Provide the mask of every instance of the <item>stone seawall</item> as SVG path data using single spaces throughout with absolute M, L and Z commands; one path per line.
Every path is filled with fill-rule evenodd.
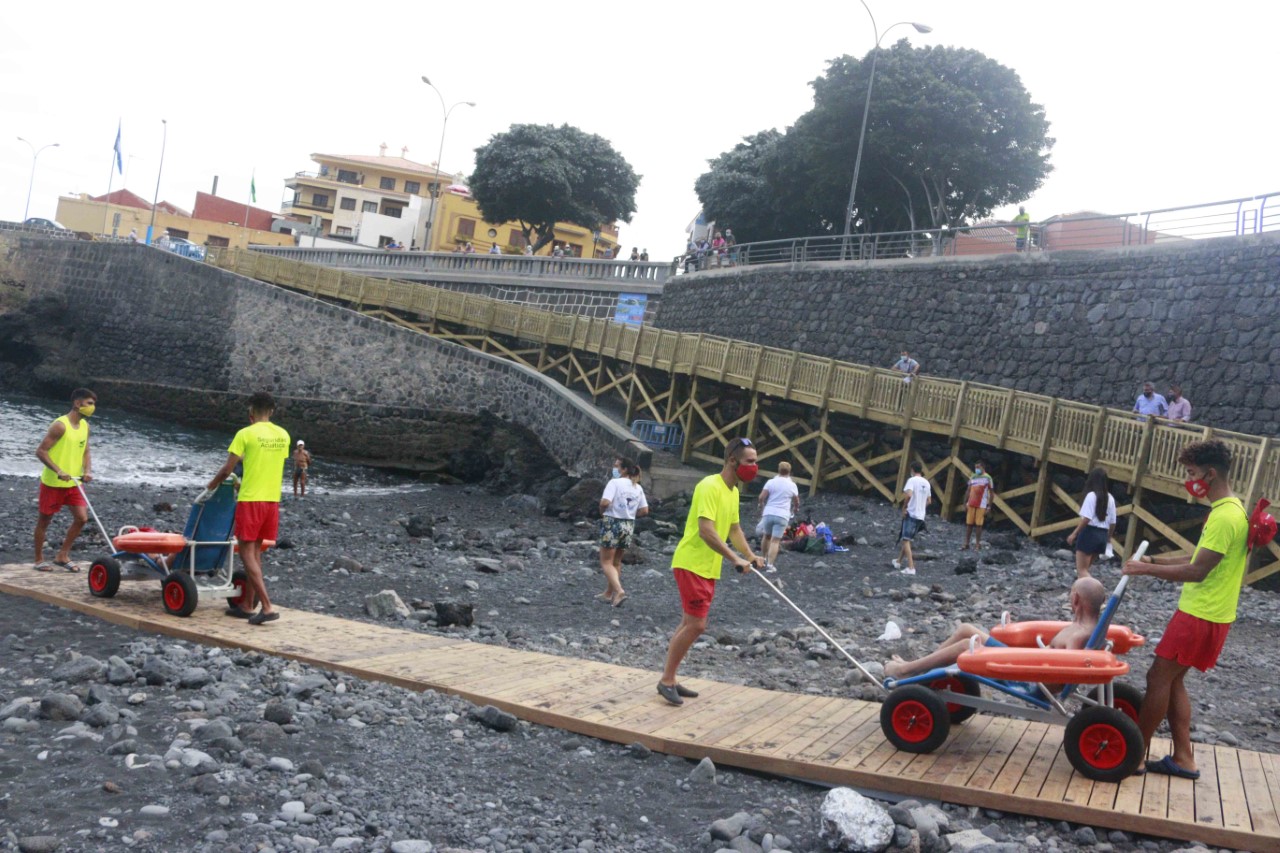
M 67 386 L 88 382 L 120 392 L 108 405 L 173 413 L 185 422 L 230 426 L 243 422 L 243 395 L 262 388 L 280 398 L 282 420 L 296 432 L 304 422 L 309 444 L 325 454 L 463 475 L 481 463 L 492 473 L 527 447 L 533 464 L 546 453 L 570 475 L 598 472 L 617 453 L 639 456 L 647 468 L 649 451 L 632 443 L 624 430 L 552 380 L 520 365 L 388 324 L 333 305 L 147 247 L 0 235 L 0 283 L 24 299 L 28 324 L 12 323 L 0 342 L 0 370 L 11 372 L 9 384 L 65 392 Z
M 1097 404 L 1131 409 L 1141 381 L 1151 378 L 1163 393 L 1170 381 L 1180 381 L 1194 408 L 1194 421 L 1230 430 L 1275 435 L 1280 414 L 1280 324 L 1275 318 L 1280 292 L 1280 234 L 1190 241 L 1118 250 L 1066 251 L 1032 255 L 861 263 L 824 263 L 734 268 L 672 278 L 666 284 L 656 323 L 663 328 L 722 336 L 888 368 L 905 347 L 920 361 L 923 373 L 989 383 Z

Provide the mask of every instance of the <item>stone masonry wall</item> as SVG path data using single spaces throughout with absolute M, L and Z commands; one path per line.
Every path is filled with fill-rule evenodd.
M 1280 233 L 1249 237 L 1188 241 L 1118 250 L 1066 251 L 1031 255 L 839 264 L 743 267 L 677 277 L 667 281 L 656 324 L 667 329 L 707 333 L 871 365 L 891 366 L 905 347 L 919 360 L 923 373 L 982 382 L 1120 408 L 1130 409 L 1144 379 L 1152 379 L 1163 394 L 1169 381 L 1179 381 L 1193 406 L 1194 421 L 1230 430 L 1276 436 L 1280 402 Z
M 433 435 L 442 440 L 463 428 L 502 429 L 534 437 L 567 472 L 577 475 L 597 470 L 619 452 L 648 461 L 648 452 L 630 442 L 625 431 L 554 381 L 520 365 L 400 328 L 333 305 L 144 246 L 51 240 L 18 235 L 0 235 L 0 283 L 20 291 L 29 305 L 59 300 L 59 326 L 47 331 L 71 346 L 50 347 L 38 369 L 47 381 L 75 377 L 134 390 L 135 397 L 169 401 L 198 411 L 201 398 L 212 400 L 210 412 L 227 397 L 265 388 L 293 410 L 309 413 L 316 425 L 310 432 L 331 435 L 330 450 L 352 457 L 411 465 L 421 439 Z M 380 424 L 418 425 L 416 430 L 378 428 Z

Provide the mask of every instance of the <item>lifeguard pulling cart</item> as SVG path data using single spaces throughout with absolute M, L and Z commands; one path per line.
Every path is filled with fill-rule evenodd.
M 108 537 L 95 513 L 94 518 L 103 536 L 115 549 L 111 555 L 96 558 L 91 565 L 87 577 L 90 592 L 94 597 L 107 598 L 115 596 L 122 580 L 161 581 L 164 607 L 170 614 L 186 617 L 194 612 L 201 597 L 223 598 L 233 605 L 243 605 L 246 599 L 247 580 L 244 572 L 234 568 L 234 554 L 239 550 L 232 534 L 236 505 L 236 486 L 228 480 L 211 493 L 202 493 L 192 507 L 183 534 L 168 533 L 132 526 L 122 527 L 116 537 Z
M 1112 622 L 1129 580 L 1123 576 L 1101 611 L 1098 622 L 1084 649 L 1053 649 L 1044 647 L 1068 622 L 1008 622 L 1008 613 L 989 634 L 995 644 L 978 646 L 976 636 L 954 665 L 938 668 L 916 676 L 883 682 L 889 694 L 882 707 L 880 719 L 884 736 L 900 750 L 916 753 L 930 753 L 946 741 L 951 725 L 961 723 L 980 710 L 1065 726 L 1064 749 L 1074 769 L 1095 781 L 1116 782 L 1136 772 L 1144 757 L 1144 743 L 1136 721 L 1144 695 L 1139 689 L 1114 680 L 1130 671 L 1127 663 L 1117 657 L 1145 643 L 1145 638 Z M 982 697 L 982 686 L 1007 699 Z M 1132 559 L 1140 559 L 1149 544 L 1143 541 Z

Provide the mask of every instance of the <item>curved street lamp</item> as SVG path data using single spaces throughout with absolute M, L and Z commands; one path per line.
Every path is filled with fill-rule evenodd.
M 471 101 L 463 101 L 457 102 L 446 108 L 445 99 L 439 90 L 429 79 L 426 75 L 422 75 L 421 80 L 434 91 L 439 99 L 442 110 L 442 128 L 436 164 L 436 190 L 431 195 L 427 227 L 425 236 L 424 251 L 431 251 L 434 226 L 436 199 L 443 189 L 440 178 L 442 163 L 443 150 L 448 119 L 452 112 L 457 106 L 464 105 L 475 108 L 476 103 Z
M 30 203 L 36 170 L 38 156 L 45 150 L 52 147 L 60 147 L 60 143 L 53 143 L 47 144 L 37 149 L 34 144 L 22 137 L 17 137 L 18 140 L 24 142 L 31 148 L 33 156 L 31 172 L 28 193 L 24 210 L 23 219 L 24 223 L 28 217 Z
M 874 16 L 865 0 L 859 0 L 871 19 L 874 34 L 876 38 L 872 53 L 872 63 L 868 83 L 851 187 L 843 233 L 846 238 L 850 235 L 861 161 L 877 61 L 881 40 L 895 27 L 905 25 L 911 26 L 919 33 L 928 33 L 933 30 L 930 26 L 916 22 L 902 21 L 892 24 L 882 33 L 877 30 Z

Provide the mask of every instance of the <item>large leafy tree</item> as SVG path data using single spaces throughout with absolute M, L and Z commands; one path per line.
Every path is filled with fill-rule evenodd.
M 1049 153 L 1053 144 L 1043 107 L 1033 102 L 1015 72 L 975 51 L 948 47 L 913 48 L 904 40 L 880 51 L 855 204 L 855 226 L 862 231 L 892 231 L 962 224 L 989 214 L 994 208 L 1026 199 L 1039 187 L 1050 170 Z M 813 82 L 815 106 L 782 135 L 775 135 L 770 153 L 753 173 L 736 153 L 742 145 L 716 159 L 695 186 L 708 217 L 733 224 L 739 241 L 838 232 L 843 226 L 872 56 L 860 59 L 844 56 L 831 62 L 825 74 Z M 748 184 L 741 175 L 744 170 L 755 177 L 749 199 L 731 189 Z M 766 207 L 745 220 L 736 217 L 744 204 Z
M 520 124 L 492 137 L 486 144 L 476 150 L 476 163 L 470 186 L 486 222 L 519 222 L 525 237 L 537 251 L 553 239 L 555 222 L 567 222 L 591 229 L 620 220 L 629 223 L 635 210 L 635 193 L 641 178 L 606 139 L 571 126 Z

